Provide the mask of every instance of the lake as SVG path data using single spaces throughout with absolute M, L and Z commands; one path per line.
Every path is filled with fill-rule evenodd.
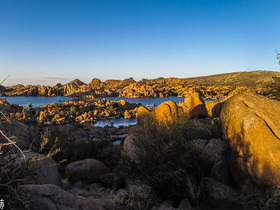
M 56 96 L 51 97 L 41 96 L 5 96 L 6 100 L 11 104 L 17 104 L 21 106 L 28 106 L 29 103 L 31 103 L 33 107 L 41 107 L 41 106 L 53 103 L 59 103 L 74 99 L 74 97 Z M 117 101 L 124 100 L 130 103 L 140 103 L 144 106 L 156 104 L 157 105 L 161 104 L 162 102 L 170 100 L 176 102 L 176 103 L 183 102 L 185 98 L 184 97 L 168 96 L 170 97 L 165 97 L 159 98 L 161 97 L 155 98 L 135 98 L 115 97 L 99 97 L 99 99 L 103 99 L 104 98 L 108 100 L 115 100 Z
M 169 101 L 167 100 L 173 101 L 177 103 L 182 102 L 184 101 L 185 97 L 184 97 L 168 96 L 170 97 L 166 97 L 148 98 L 134 98 L 116 97 L 99 97 L 99 99 L 106 98 L 104 99 L 111 100 L 115 100 L 117 101 L 124 100 L 130 103 L 141 103 L 143 107 L 144 106 L 155 104 L 158 105 L 165 101 Z
M 180 97 L 170 96 L 169 97 L 165 97 L 159 98 L 161 97 L 155 98 L 134 98 L 114 97 L 100 97 L 100 99 L 104 98 L 108 100 L 115 100 L 117 101 L 124 100 L 130 103 L 141 103 L 143 107 L 144 106 L 151 105 L 155 104 L 157 106 L 163 102 L 166 101 L 173 101 L 177 103 L 182 102 L 183 102 L 185 98 L 184 97 Z M 119 119 L 98 120 L 98 122 L 93 126 L 99 126 L 103 127 L 107 125 L 111 126 L 111 122 L 113 122 L 114 127 L 125 126 L 132 125 L 136 125 L 137 123 L 137 119 L 134 118 L 130 119 L 119 118 Z
M 94 124 L 94 126 L 98 126 L 103 127 L 107 125 L 111 126 L 111 122 L 113 122 L 113 126 L 117 128 L 121 126 L 123 126 L 136 125 L 137 123 L 137 119 L 135 118 L 127 119 L 123 118 L 119 118 L 117 119 L 110 119 L 102 120 L 98 120 L 97 123 Z
M 59 103 L 67 101 L 73 99 L 73 97 L 57 96 L 50 97 L 42 96 L 5 96 L 4 98 L 11 104 L 15 104 L 28 107 L 28 104 L 31 103 L 34 108 L 36 107 L 40 107 L 48 104 L 55 103 Z

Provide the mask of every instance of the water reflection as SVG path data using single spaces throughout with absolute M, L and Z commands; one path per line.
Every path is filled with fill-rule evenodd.
M 135 118 L 127 119 L 123 118 L 119 118 L 117 119 L 110 119 L 102 120 L 98 120 L 97 123 L 94 124 L 94 126 L 98 126 L 103 127 L 107 125 L 110 126 L 112 123 L 113 125 L 113 126 L 118 128 L 118 127 L 122 126 L 135 125 L 137 124 L 137 119 Z

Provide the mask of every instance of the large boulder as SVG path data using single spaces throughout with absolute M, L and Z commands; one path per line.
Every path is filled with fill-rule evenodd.
M 212 117 L 219 117 L 220 115 L 221 110 L 224 103 L 225 102 L 213 101 L 205 101 L 205 105 L 208 112 L 208 115 Z
M 30 202 L 30 206 L 29 206 L 31 210 L 38 210 L 36 209 L 45 210 L 77 210 L 75 209 L 84 210 L 101 210 L 105 209 L 103 202 L 96 200 L 91 200 L 68 192 L 55 185 L 49 184 L 42 185 L 25 185 L 21 186 L 21 190 L 24 195 L 29 195 Z
M 151 113 L 146 107 L 140 106 L 137 110 L 136 116 L 137 120 L 137 124 L 143 124 L 144 121 L 146 117 L 150 115 Z
M 169 122 L 173 120 L 178 116 L 178 111 L 177 104 L 175 102 L 171 101 L 168 101 L 161 103 L 154 111 L 156 117 L 159 122 Z
M 66 171 L 69 177 L 72 181 L 82 181 L 86 183 L 89 183 L 98 182 L 101 176 L 109 172 L 109 169 L 101 162 L 97 160 L 93 159 L 83 159 L 85 160 L 77 161 L 68 164 L 66 167 Z
M 204 184 L 205 202 L 208 205 L 205 205 L 209 208 L 201 208 L 204 209 L 226 209 L 231 210 L 242 209 L 242 207 L 237 198 L 238 194 L 234 189 L 215 180 L 205 176 L 204 180 Z
M 206 145 L 202 151 L 202 154 L 204 158 L 208 161 L 213 163 L 219 161 L 223 156 L 227 148 L 227 144 L 223 141 L 220 139 L 211 139 L 207 145 Z
M 191 97 L 185 98 L 184 102 L 187 110 L 186 110 L 189 114 L 190 118 L 200 118 L 207 117 L 208 115 L 207 108 L 206 110 L 205 104 L 201 96 L 197 91 L 190 96 Z
M 227 100 L 223 106 L 220 117 L 221 119 L 224 138 L 228 143 L 230 148 L 229 155 L 229 163 L 233 177 L 238 184 L 242 184 L 244 180 L 249 177 L 255 181 L 259 181 L 268 185 L 280 185 L 280 133 L 280 123 L 278 113 L 280 113 L 280 102 L 269 99 L 263 96 L 248 92 L 245 92 L 234 96 Z
M 137 148 L 134 144 L 133 142 L 134 136 L 135 135 L 131 134 L 127 136 L 124 141 L 123 146 L 122 154 L 125 155 L 129 156 L 131 159 L 135 159 L 136 158 L 136 154 Z
M 34 137 L 32 136 L 32 132 L 30 126 L 27 125 L 19 122 L 20 121 L 12 121 L 11 125 L 12 127 L 13 135 L 17 136 L 16 137 L 16 141 L 18 146 L 23 149 L 29 149 L 32 144 L 32 140 Z
M 27 152 L 29 153 L 25 153 L 26 160 L 29 162 L 26 174 L 24 178 L 24 183 L 27 184 L 53 184 L 58 186 L 62 186 L 61 177 L 59 173 L 58 168 L 56 163 L 52 158 L 45 155 L 33 152 Z

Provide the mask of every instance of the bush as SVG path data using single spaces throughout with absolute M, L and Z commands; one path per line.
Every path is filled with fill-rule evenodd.
M 272 99 L 273 98 L 277 100 L 280 100 L 280 77 L 277 77 L 276 76 L 272 77 L 273 81 L 269 84 L 267 86 L 268 89 L 270 90 L 268 94 L 267 92 L 265 95 L 269 95 Z
M 134 144 L 137 149 L 135 158 L 131 159 L 127 157 L 124 159 L 126 168 L 130 174 L 133 174 L 141 179 L 154 189 L 155 191 L 161 199 L 172 199 L 179 202 L 185 197 L 189 197 L 193 203 L 197 203 L 200 198 L 201 187 L 203 175 L 204 173 L 202 168 L 200 167 L 202 162 L 201 152 L 192 140 L 199 138 L 200 134 L 205 132 L 206 128 L 199 122 L 191 120 L 186 115 L 181 115 L 172 122 L 168 122 L 166 126 L 157 122 L 156 118 L 152 114 L 150 117 L 146 117 L 142 124 L 135 133 Z
M 28 197 L 24 196 L 19 193 L 19 187 L 22 182 L 22 178 L 26 170 L 26 165 L 21 160 L 24 156 L 22 152 L 16 144 L 14 137 L 10 137 L 12 132 L 10 123 L 5 116 L 1 111 L 0 116 L 0 199 L 4 200 L 5 209 L 27 209 L 28 201 Z
M 248 179 L 243 185 L 241 188 L 241 192 L 238 198 L 237 199 L 242 202 L 243 206 L 244 209 L 253 210 L 257 209 L 270 210 L 276 210 L 280 208 L 280 188 L 276 186 L 272 187 L 268 187 L 265 185 L 260 183 L 256 183 Z

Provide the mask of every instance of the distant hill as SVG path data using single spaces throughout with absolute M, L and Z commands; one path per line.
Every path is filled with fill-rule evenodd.
M 273 81 L 272 77 L 280 77 L 280 72 L 269 71 L 259 70 L 261 71 L 256 71 L 246 72 L 246 71 L 230 73 L 221 74 L 206 76 L 190 78 L 186 78 L 185 81 L 190 84 L 197 85 L 211 85 L 209 86 L 218 85 L 227 85 L 234 86 L 255 87 L 261 87 Z
M 5 95 L 10 96 L 39 96 L 74 96 L 91 95 L 97 97 L 115 96 L 135 98 L 154 97 L 181 96 L 186 97 L 195 91 L 200 92 L 207 98 L 228 97 L 243 91 L 251 91 L 265 95 L 270 95 L 266 88 L 268 84 L 273 82 L 273 77 L 280 77 L 280 73 L 271 71 L 252 71 L 250 72 L 241 72 L 227 73 L 214 75 L 179 79 L 181 78 L 166 78 L 160 77 L 156 79 L 143 79 L 137 82 L 132 78 L 121 80 L 107 80 L 103 82 L 95 77 L 88 85 L 78 79 L 76 79 L 64 85 L 60 84 L 60 83 L 52 87 L 44 86 L 39 87 L 30 85 L 26 86 L 20 85 L 13 85 L 15 86 L 5 88 Z

